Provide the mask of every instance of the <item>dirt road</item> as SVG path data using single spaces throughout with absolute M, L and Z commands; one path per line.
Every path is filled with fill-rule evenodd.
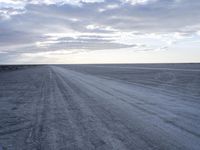
M 175 90 L 177 88 L 163 88 L 140 83 L 126 82 L 108 75 L 102 76 L 95 75 L 84 70 L 78 71 L 78 69 L 65 66 L 38 66 L 32 68 L 0 73 L 0 150 L 63 150 L 135 150 L 200 150 L 200 101 L 198 90 L 188 95 L 187 91 Z M 192 75 L 195 73 L 197 77 L 200 72 L 196 68 L 188 72 Z M 186 70 L 182 68 L 172 69 L 171 72 L 182 71 Z M 195 86 L 199 85 L 197 78 Z M 171 85 L 169 81 L 166 87 Z M 99 67 L 92 67 L 98 69 Z

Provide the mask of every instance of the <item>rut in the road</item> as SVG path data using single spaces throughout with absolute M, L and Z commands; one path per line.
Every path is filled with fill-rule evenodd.
M 75 126 L 76 130 L 78 130 L 76 137 L 80 138 L 76 141 L 74 141 L 79 147 L 80 145 L 79 149 L 126 149 L 126 148 L 119 139 L 115 138 L 114 137 L 98 117 L 92 112 L 90 107 L 86 106 L 85 99 L 82 98 L 84 97 L 79 97 L 78 93 L 81 94 L 79 89 L 73 89 L 69 83 L 60 76 L 56 74 L 56 79 L 58 87 L 61 92 L 66 105 L 66 108 L 73 126 Z

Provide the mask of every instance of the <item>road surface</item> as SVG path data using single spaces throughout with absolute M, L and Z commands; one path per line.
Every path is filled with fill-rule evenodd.
M 200 69 L 197 67 L 189 68 L 166 66 L 153 67 L 145 66 L 89 65 L 82 66 L 78 65 L 59 65 L 55 66 L 38 66 L 12 71 L 8 71 L 0 72 L 0 149 L 7 150 L 200 150 Z

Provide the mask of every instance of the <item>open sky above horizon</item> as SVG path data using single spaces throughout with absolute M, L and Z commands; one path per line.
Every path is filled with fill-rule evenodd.
M 151 63 L 196 62 L 200 62 L 200 0 L 0 0 L 0 64 L 7 64 L 58 63 L 78 64 L 85 63 Z

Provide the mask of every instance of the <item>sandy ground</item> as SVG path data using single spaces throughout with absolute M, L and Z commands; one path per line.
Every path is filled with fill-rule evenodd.
M 38 66 L 11 71 L 0 71 L 0 150 L 85 150 L 200 150 L 200 64 L 194 65 L 190 64 L 188 65 L 85 65 Z

